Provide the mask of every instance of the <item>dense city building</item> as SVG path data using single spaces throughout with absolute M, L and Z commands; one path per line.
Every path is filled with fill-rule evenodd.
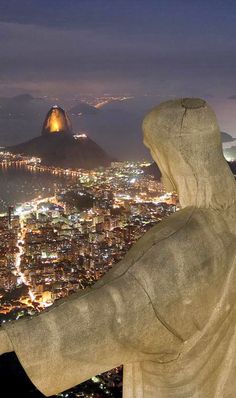
M 113 162 L 110 167 L 86 171 L 82 169 L 64 169 L 41 165 L 40 159 L 26 157 L 5 152 L 1 154 L 1 167 L 5 168 L 15 166 L 24 168 L 30 172 L 45 173 L 66 177 L 63 184 L 55 185 L 51 196 L 46 195 L 47 191 L 42 190 L 42 194 L 22 203 L 12 203 L 0 217 L 0 233 L 1 237 L 0 256 L 0 292 L 1 296 L 0 317 L 2 322 L 6 322 L 35 314 L 50 306 L 56 301 L 92 284 L 99 279 L 122 259 L 131 246 L 150 228 L 175 211 L 178 206 L 177 198 L 174 193 L 165 193 L 162 183 L 143 171 L 150 163 L 134 162 Z M 120 391 L 122 382 L 122 368 L 117 368 L 108 373 L 96 377 L 69 393 L 60 394 L 64 396 L 92 398 L 105 396 L 116 397 L 114 390 Z

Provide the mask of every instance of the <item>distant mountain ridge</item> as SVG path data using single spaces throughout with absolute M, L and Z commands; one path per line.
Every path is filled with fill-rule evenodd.
M 155 162 L 152 162 L 149 166 L 145 167 L 143 167 L 143 170 L 146 175 L 152 175 L 156 180 L 160 181 L 162 176 L 161 172 L 158 166 Z M 229 161 L 227 162 L 231 170 L 234 175 L 236 174 L 236 161 L 233 161 L 229 162 Z M 235 148 L 236 150 L 236 147 L 234 147 Z
M 51 134 L 43 135 L 18 145 L 5 148 L 13 153 L 19 153 L 31 156 L 36 156 L 41 158 L 44 165 L 55 166 L 67 168 L 79 168 L 90 169 L 105 166 L 109 166 L 113 159 L 98 145 L 93 140 L 88 137 L 80 137 L 76 138 L 75 136 L 64 133 L 59 133 L 57 134 L 53 133 Z
M 78 101 L 77 104 L 69 109 L 68 113 L 73 116 L 80 116 L 84 114 L 90 114 L 94 115 L 98 113 L 99 113 L 99 109 L 84 102 L 80 101 Z
M 226 143 L 236 141 L 236 138 L 232 137 L 231 135 L 227 133 L 222 131 L 221 134 L 223 144 L 224 143 Z
M 111 101 L 98 108 L 91 105 L 83 101 L 79 101 L 68 100 L 62 101 L 62 105 L 67 111 L 73 126 L 74 133 L 84 132 L 95 141 L 99 143 L 107 152 L 115 155 L 120 159 L 142 159 L 149 156 L 149 153 L 143 144 L 142 129 L 142 121 L 146 113 L 155 105 L 161 102 L 163 98 L 159 96 L 154 96 L 144 95 L 122 101 L 116 100 Z M 14 145 L 40 135 L 44 119 L 47 112 L 51 107 L 57 103 L 57 99 L 51 100 L 45 97 L 41 98 L 36 98 L 29 94 L 23 94 L 10 98 L 0 97 L 0 146 L 5 146 Z M 235 139 L 223 131 L 222 136 L 222 140 L 229 143 Z

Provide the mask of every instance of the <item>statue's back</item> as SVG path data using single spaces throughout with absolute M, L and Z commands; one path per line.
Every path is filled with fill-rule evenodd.
M 139 260 L 131 267 L 130 271 L 148 293 L 156 314 L 161 323 L 182 342 L 179 347 L 179 353 L 175 358 L 168 360 L 168 356 L 163 356 L 163 363 L 147 361 L 134 365 L 129 365 L 125 371 L 126 374 L 137 373 L 142 379 L 144 393 L 140 395 L 135 390 L 127 392 L 127 397 L 186 398 L 213 398 L 234 397 L 236 389 L 235 375 L 236 363 L 236 338 L 235 334 L 236 324 L 236 218 L 236 206 L 234 205 L 222 212 L 209 209 L 185 209 L 166 220 L 164 231 L 170 230 L 168 235 L 160 239 L 161 225 L 150 231 L 150 236 L 159 234 L 159 238 Z M 164 347 L 164 352 L 168 353 L 168 347 Z M 179 225 L 177 229 L 173 228 L 173 224 Z M 182 217 L 185 221 L 182 225 L 181 221 Z M 173 347 L 169 347 L 170 354 Z M 189 212 L 189 217 L 185 216 Z

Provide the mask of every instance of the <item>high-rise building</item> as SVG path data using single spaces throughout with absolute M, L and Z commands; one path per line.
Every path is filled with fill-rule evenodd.
M 12 227 L 12 217 L 14 209 L 14 208 L 13 206 L 9 206 L 8 209 L 8 228 L 11 229 Z

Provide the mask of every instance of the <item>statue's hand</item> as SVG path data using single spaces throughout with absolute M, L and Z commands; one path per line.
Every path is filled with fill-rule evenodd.
M 0 355 L 4 354 L 5 353 L 13 351 L 13 348 L 10 340 L 6 332 L 3 328 L 0 328 Z

